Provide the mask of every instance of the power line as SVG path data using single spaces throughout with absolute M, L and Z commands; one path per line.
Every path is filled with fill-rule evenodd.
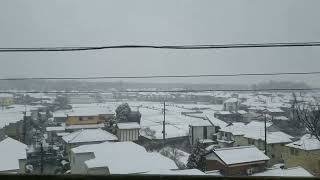
M 311 75 L 320 74 L 320 71 L 317 71 L 313 72 L 287 72 L 267 73 L 249 73 L 229 74 L 199 74 L 179 75 L 156 75 L 136 76 L 102 76 L 82 77 L 36 77 L 16 78 L 0 78 L 0 81 L 4 81 L 25 80 L 87 80 L 108 79 L 142 79 L 163 78 L 189 78 L 210 77 L 225 77 L 246 76 L 271 76 L 292 75 Z
M 71 91 L 0 91 L 0 94 L 6 93 L 27 94 L 45 93 L 46 94 L 87 94 L 106 93 L 110 93 L 114 92 L 123 93 L 139 93 L 143 92 L 150 93 L 190 93 L 195 92 L 193 93 L 206 92 L 213 92 L 217 91 L 230 92 L 251 92 L 272 91 L 316 91 L 320 90 L 320 88 L 267 88 L 263 89 L 211 89 L 195 90 L 189 89 L 191 90 L 140 90 L 120 91 L 77 91 L 79 92 Z
M 218 49 L 251 48 L 257 48 L 280 47 L 299 47 L 316 46 L 320 46 L 320 42 L 298 42 L 294 43 L 256 43 L 234 44 L 225 44 L 191 45 L 124 45 L 102 46 L 98 46 L 76 47 L 49 47 L 27 48 L 0 48 L 0 52 L 39 52 L 62 51 L 89 51 L 93 50 L 112 49 L 125 49 L 129 48 L 134 49 L 140 48 L 157 49 L 171 49 L 182 50 L 191 49 L 189 50 L 196 49 Z

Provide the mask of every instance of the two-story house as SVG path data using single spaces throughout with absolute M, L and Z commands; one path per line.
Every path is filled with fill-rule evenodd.
M 290 143 L 284 146 L 283 156 L 285 165 L 286 167 L 291 168 L 289 167 L 301 166 L 314 175 L 319 176 L 320 174 L 320 143 L 318 139 L 313 136 L 309 135 L 311 134 L 306 134 L 300 138 L 300 140 Z

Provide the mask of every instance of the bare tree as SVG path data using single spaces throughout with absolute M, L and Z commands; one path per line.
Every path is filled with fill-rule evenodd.
M 293 93 L 293 100 L 292 111 L 293 119 L 295 119 L 305 127 L 309 133 L 320 141 L 320 104 L 318 103 L 306 102 L 297 100 L 297 96 Z

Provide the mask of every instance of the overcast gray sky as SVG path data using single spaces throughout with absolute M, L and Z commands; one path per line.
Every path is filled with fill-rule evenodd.
M 203 0 L 66 0 L 0 0 L 0 47 L 87 46 L 137 44 L 171 45 L 190 44 L 252 43 L 278 42 L 320 41 L 320 26 L 318 22 L 320 15 L 320 0 L 314 0 Z M 138 49 L 107 50 L 84 52 L 0 53 L 0 77 L 87 76 L 120 76 L 155 75 L 211 74 L 252 73 L 319 71 L 320 61 L 320 47 L 290 48 L 236 49 L 220 50 L 160 50 Z M 236 83 L 244 83 L 259 82 L 265 80 L 301 80 L 316 86 L 320 86 L 320 76 L 294 76 L 274 77 L 208 78 L 178 79 L 156 79 L 151 82 L 167 82 Z

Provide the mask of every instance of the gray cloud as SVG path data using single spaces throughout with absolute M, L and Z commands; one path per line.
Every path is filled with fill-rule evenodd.
M 200 1 L 190 0 L 141 0 L 137 1 L 123 0 L 96 0 L 86 1 L 70 0 L 66 1 L 34 0 L 25 1 L 11 0 L 1 0 L 0 5 L 0 47 L 7 47 L 74 46 L 84 46 L 126 44 L 171 44 L 206 44 L 239 43 L 283 42 L 316 41 L 320 40 L 320 24 L 316 23 L 320 13 L 318 9 L 320 1 L 314 0 L 305 1 L 297 0 L 265 0 L 261 1 L 247 0 L 204 0 Z M 114 76 L 181 74 L 213 74 L 274 72 L 297 71 L 318 71 L 320 52 L 318 47 L 308 47 L 304 48 L 280 48 L 221 50 L 160 50 L 134 49 L 84 52 L 50 53 L 1 53 L 0 77 L 79 76 L 98 76 L 107 75 Z M 243 83 L 258 82 L 264 80 L 288 80 L 303 81 L 320 86 L 319 76 L 285 76 L 283 77 L 262 77 L 220 78 L 167 79 L 157 80 L 157 82 L 200 82 L 223 83 Z

